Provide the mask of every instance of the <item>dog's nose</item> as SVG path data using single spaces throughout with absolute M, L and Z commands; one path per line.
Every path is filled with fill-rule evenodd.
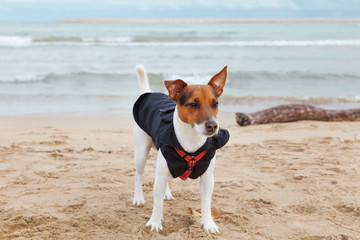
M 213 133 L 217 130 L 218 124 L 214 121 L 209 121 L 207 122 L 206 122 L 205 126 L 208 132 L 209 133 Z

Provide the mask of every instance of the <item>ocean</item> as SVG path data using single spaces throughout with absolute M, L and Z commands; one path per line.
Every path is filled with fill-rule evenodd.
M 228 80 L 223 94 L 220 99 L 220 109 L 222 113 L 229 114 L 236 112 L 248 113 L 282 104 L 303 103 L 329 109 L 360 108 L 360 23 L 320 22 L 307 22 L 295 23 L 291 22 L 271 23 L 262 22 L 248 23 L 120 23 L 7 23 L 1 22 L 0 27 L 0 116 L 53 115 L 86 116 L 130 116 L 133 104 L 140 93 L 135 72 L 135 66 L 140 63 L 144 65 L 148 73 L 152 90 L 166 92 L 162 81 L 181 78 L 192 83 L 205 83 L 225 66 L 228 66 Z

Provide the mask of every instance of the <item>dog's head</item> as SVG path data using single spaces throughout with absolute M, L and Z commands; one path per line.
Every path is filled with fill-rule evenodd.
M 222 94 L 225 84 L 227 76 L 227 67 L 225 66 L 222 70 L 211 78 L 207 85 L 187 85 L 183 80 L 179 79 L 172 81 L 165 81 L 165 85 L 169 92 L 169 96 L 177 105 L 179 118 L 185 123 L 190 124 L 198 133 L 208 136 L 212 136 L 218 133 L 219 127 L 218 121 L 216 119 L 218 111 L 218 98 Z

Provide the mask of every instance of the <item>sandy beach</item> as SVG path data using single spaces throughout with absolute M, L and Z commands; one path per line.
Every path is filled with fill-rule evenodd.
M 360 122 L 335 123 L 313 122 L 307 121 L 292 123 L 242 127 L 236 125 L 233 115 L 220 117 L 221 125 L 230 131 L 231 138 L 228 144 L 219 151 L 215 175 L 215 186 L 212 205 L 219 209 L 222 214 L 215 220 L 221 229 L 221 235 L 212 235 L 202 230 L 197 216 L 190 213 L 189 208 L 200 209 L 198 181 L 174 179 L 170 184 L 175 200 L 165 201 L 164 210 L 163 231 L 157 233 L 151 232 L 144 226 L 151 214 L 156 151 L 152 151 L 146 167 L 144 185 L 146 204 L 142 207 L 132 207 L 134 174 L 132 133 L 133 120 L 129 117 L 0 117 L 0 239 L 298 239 L 307 240 L 360 239 Z

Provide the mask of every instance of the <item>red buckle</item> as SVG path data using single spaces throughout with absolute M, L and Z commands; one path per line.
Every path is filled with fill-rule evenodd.
M 186 180 L 192 172 L 197 161 L 201 160 L 204 155 L 205 155 L 207 151 L 203 151 L 197 155 L 196 156 L 192 156 L 187 154 L 183 151 L 179 149 L 174 148 L 177 153 L 178 153 L 180 157 L 184 158 L 188 163 L 187 167 L 185 171 L 180 177 L 182 180 Z

